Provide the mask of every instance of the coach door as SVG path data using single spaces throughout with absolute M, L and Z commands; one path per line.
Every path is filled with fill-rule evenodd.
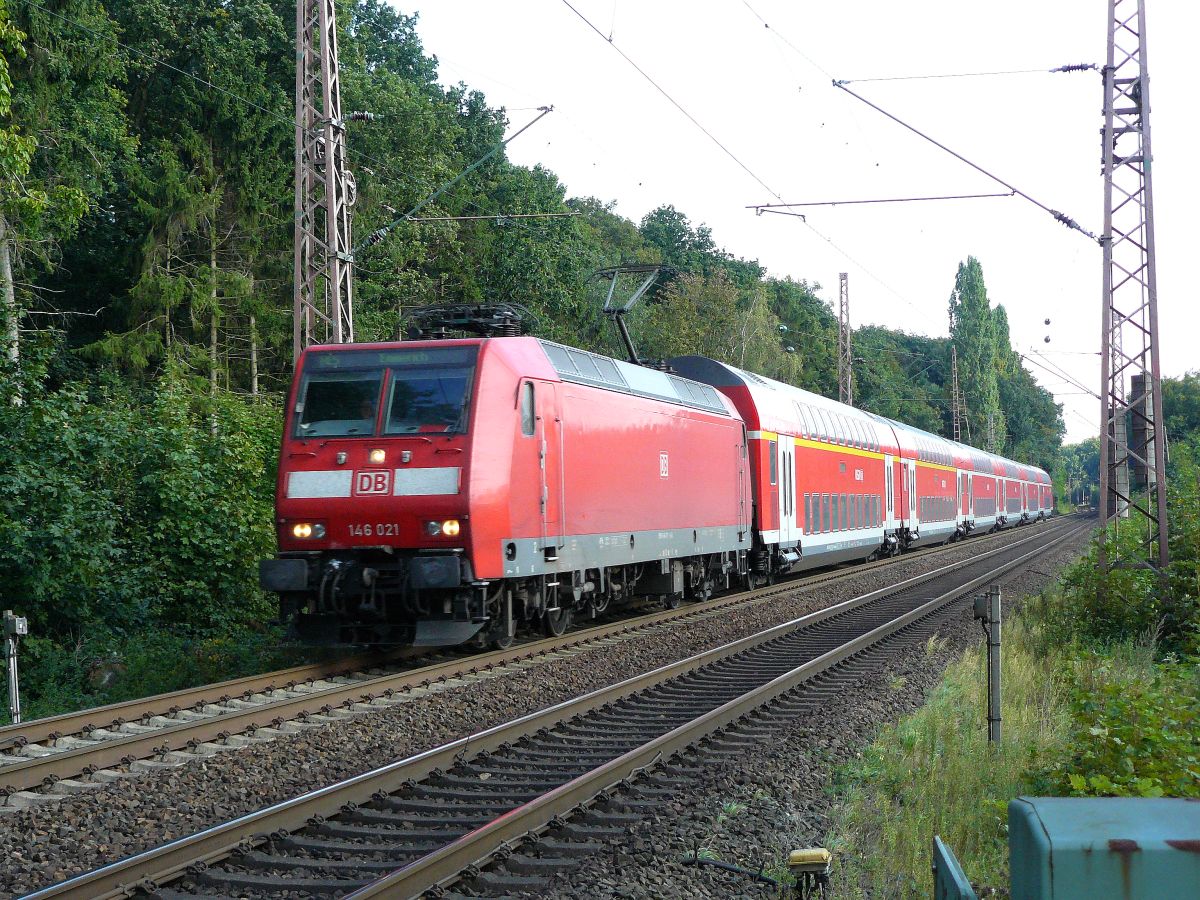
M 919 503 L 917 493 L 917 477 L 916 462 L 911 460 L 907 462 L 907 476 L 910 528 L 915 531 L 919 530 L 920 519 L 919 514 Z
M 746 431 L 744 423 L 741 427 L 741 436 L 740 443 L 735 446 L 735 469 L 737 473 L 737 482 L 736 491 L 737 505 L 738 541 L 742 541 L 746 534 L 750 529 L 750 517 L 747 510 L 746 485 L 747 479 L 748 447 Z
M 542 544 L 545 557 L 549 561 L 557 560 L 559 547 L 563 546 L 563 432 L 559 409 L 558 386 L 552 383 L 538 383 L 536 387 L 536 428 L 539 445 L 539 466 L 541 478 L 541 492 Z
M 890 454 L 884 457 L 885 462 L 884 507 L 884 525 L 887 526 L 894 517 L 895 513 L 894 494 L 894 459 Z
M 780 544 L 798 541 L 800 537 L 795 500 L 795 437 L 780 434 L 778 441 L 779 503 L 779 540 Z

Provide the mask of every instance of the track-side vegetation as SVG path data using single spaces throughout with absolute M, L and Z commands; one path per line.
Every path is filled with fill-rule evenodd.
M 984 719 L 985 654 L 978 646 L 951 667 L 925 707 L 881 733 L 857 763 L 841 771 L 841 804 L 831 833 L 844 896 L 926 897 L 930 890 L 930 844 L 935 833 L 943 836 L 976 884 L 1001 887 L 1008 882 L 1006 804 L 1019 794 L 1086 796 L 1200 796 L 1200 607 L 1197 602 L 1200 561 L 1200 474 L 1195 439 L 1175 447 L 1170 495 L 1172 568 L 1170 597 L 1157 597 L 1154 574 L 1119 569 L 1100 582 L 1094 548 L 1066 571 L 1055 589 L 1024 601 L 1003 625 L 1003 743 L 989 748 Z M 1136 522 L 1128 522 L 1109 537 L 1112 542 L 1137 541 Z

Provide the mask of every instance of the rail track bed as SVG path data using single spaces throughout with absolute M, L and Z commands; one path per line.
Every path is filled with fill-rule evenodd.
M 721 615 L 732 608 L 767 603 L 779 596 L 884 570 L 932 561 L 968 546 L 988 547 L 1013 540 L 1012 530 L 995 536 L 974 538 L 971 544 L 951 544 L 868 564 L 809 574 L 765 589 L 728 595 L 675 610 L 662 610 L 609 621 L 556 638 L 534 640 L 507 650 L 471 654 L 465 651 L 444 651 L 434 663 L 429 655 L 410 650 L 391 658 L 369 654 L 328 661 L 0 728 L 0 815 L 26 806 L 58 800 L 133 773 L 193 762 L 196 758 L 268 740 L 347 717 L 377 711 L 425 695 L 500 676 L 517 667 L 568 657 L 586 648 L 602 647 Z
M 378 769 L 226 823 L 35 894 L 39 897 L 121 896 L 151 877 L 155 896 L 396 896 L 416 896 L 431 889 L 490 896 L 539 891 L 551 874 L 604 847 L 604 842 L 664 803 L 697 772 L 672 756 L 703 740 L 707 757 L 738 757 L 789 720 L 820 703 L 900 649 L 933 633 L 958 600 L 1088 527 L 1070 521 L 924 575 L 857 597 Z M 632 778 L 633 784 L 616 796 L 611 791 Z

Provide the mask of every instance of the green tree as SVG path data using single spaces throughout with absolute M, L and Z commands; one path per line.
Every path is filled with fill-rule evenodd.
M 170 353 L 188 360 L 193 369 L 208 376 L 211 394 L 230 377 L 228 336 L 235 323 L 240 335 L 247 336 L 260 259 L 268 249 L 277 253 L 290 243 L 289 204 L 282 189 L 290 167 L 282 151 L 291 143 L 290 106 L 286 92 L 272 78 L 272 60 L 286 53 L 291 41 L 281 19 L 266 0 L 201 1 L 161 0 L 122 8 L 121 26 L 136 45 L 158 46 L 172 69 L 140 61 L 130 71 L 131 118 L 142 142 L 138 171 L 128 181 L 125 203 L 144 233 L 136 264 L 138 274 L 129 291 L 123 330 L 96 345 L 96 350 L 139 368 L 160 362 Z M 217 91 L 181 73 L 192 72 L 224 89 Z
M 1162 378 L 1161 385 L 1164 419 L 1169 440 L 1185 440 L 1200 433 L 1200 371 L 1189 372 L 1178 378 Z
M 959 264 L 949 304 L 950 336 L 958 351 L 959 382 L 965 397 L 967 414 L 973 430 L 985 438 L 990 416 L 996 438 L 996 448 L 998 452 L 1005 446 L 1006 432 L 1005 416 L 1001 404 L 996 364 L 998 352 L 997 327 L 988 298 L 981 265 L 975 257 L 969 256 L 965 262 Z
M 0 176 L 0 301 L 3 307 L 8 355 L 15 360 L 19 355 L 19 330 L 22 317 L 35 306 L 52 307 L 36 278 L 56 260 L 62 243 L 75 234 L 86 214 L 97 211 L 101 198 L 111 188 L 132 148 L 123 117 L 124 98 L 116 86 L 124 71 L 124 58 L 115 45 L 115 23 L 97 0 L 67 0 L 53 11 L 24 3 L 14 17 L 0 4 L 0 58 L 6 53 L 12 58 L 0 65 Z

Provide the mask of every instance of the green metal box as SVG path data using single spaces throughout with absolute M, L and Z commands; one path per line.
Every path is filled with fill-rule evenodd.
M 1008 813 L 1012 900 L 1164 900 L 1168 898 L 1200 898 L 1200 801 L 1183 799 L 1101 798 L 1048 798 L 1021 797 L 1009 802 Z

